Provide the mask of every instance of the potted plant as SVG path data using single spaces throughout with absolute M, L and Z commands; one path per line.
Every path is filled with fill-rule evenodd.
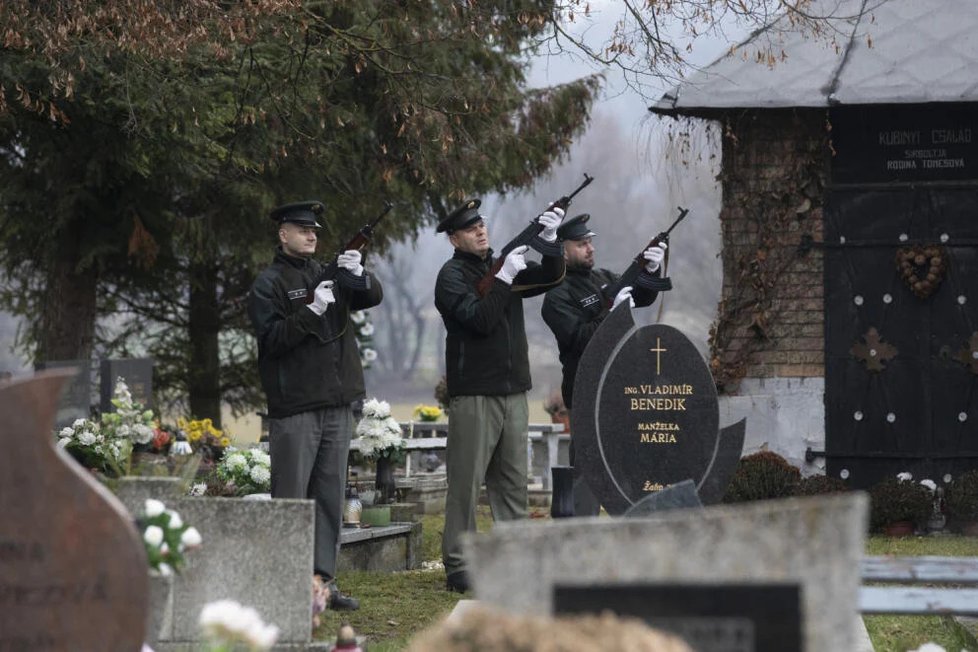
M 944 491 L 944 504 L 951 527 L 960 532 L 972 536 L 978 536 L 978 469 L 966 472 L 953 479 L 951 483 L 947 485 Z
M 894 477 L 885 478 L 870 489 L 871 505 L 870 519 L 873 530 L 892 536 L 906 536 L 911 534 L 928 520 L 933 510 L 933 492 L 928 484 L 914 482 L 910 473 L 904 472 Z M 926 480 L 922 482 L 933 484 L 932 481 Z
M 728 503 L 735 503 L 788 497 L 794 494 L 796 486 L 801 478 L 800 470 L 781 456 L 771 451 L 761 451 L 744 457 L 740 461 L 726 489 L 723 502 Z

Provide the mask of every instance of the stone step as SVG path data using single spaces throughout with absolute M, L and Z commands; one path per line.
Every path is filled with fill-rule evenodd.
M 422 525 L 418 522 L 392 522 L 391 525 L 343 529 L 340 538 L 340 552 L 337 564 L 337 573 L 341 575 L 344 571 L 355 570 L 384 571 L 388 572 L 419 569 L 421 565 Z

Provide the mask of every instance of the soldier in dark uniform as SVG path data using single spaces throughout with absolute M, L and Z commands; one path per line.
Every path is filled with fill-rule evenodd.
M 527 517 L 527 443 L 528 411 L 526 393 L 531 387 L 522 299 L 540 294 L 562 280 L 565 260 L 556 233 L 564 212 L 557 207 L 536 218 L 544 228 L 531 245 L 543 255 L 541 263 L 524 260 L 527 246 L 519 246 L 509 253 L 483 296 L 477 290 L 478 281 L 490 273 L 493 261 L 484 218 L 479 212 L 480 199 L 466 201 L 438 225 L 437 231 L 446 233 L 456 252 L 438 273 L 434 299 L 446 328 L 446 375 L 450 406 L 446 461 L 448 484 L 442 550 L 448 590 L 463 592 L 470 588 L 459 541 L 462 533 L 476 531 L 475 509 L 480 487 L 485 480 L 494 520 L 511 520 Z
M 338 256 L 338 268 L 351 281 L 342 283 L 322 279 L 323 266 L 313 258 L 324 204 L 314 201 L 285 205 L 274 210 L 270 216 L 278 225 L 279 244 L 272 264 L 259 274 L 250 291 L 248 312 L 256 333 L 260 376 L 267 401 L 271 463 L 271 491 L 273 498 L 309 498 L 315 501 L 314 571 L 330 586 L 330 608 L 341 610 L 358 609 L 359 601 L 338 591 L 335 578 L 349 446 L 354 427 L 351 404 L 365 397 L 363 373 L 354 329 L 350 324 L 350 312 L 379 305 L 383 291 L 377 279 L 363 268 L 360 252 L 351 249 Z
M 566 276 L 562 284 L 547 291 L 542 308 L 542 317 L 556 337 L 562 369 L 561 393 L 568 411 L 572 406 L 574 380 L 580 358 L 589 341 L 609 312 L 609 307 L 602 291 L 603 287 L 617 282 L 620 276 L 606 269 L 594 269 L 594 247 L 591 239 L 597 235 L 588 228 L 589 214 L 582 214 L 570 219 L 558 229 L 558 237 L 563 241 L 566 266 Z M 632 307 L 652 305 L 658 294 L 658 290 L 671 287 L 667 279 L 662 279 L 660 266 L 665 254 L 666 243 L 647 248 L 643 255 L 646 261 L 643 283 L 623 287 L 613 299 L 611 309 L 627 300 Z M 585 495 L 578 496 L 579 483 L 575 482 L 575 514 L 596 513 L 597 505 Z M 570 448 L 570 463 L 574 464 L 573 439 Z

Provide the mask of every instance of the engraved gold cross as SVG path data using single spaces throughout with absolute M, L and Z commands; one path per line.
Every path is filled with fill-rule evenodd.
M 656 352 L 657 364 L 657 369 L 656 373 L 659 374 L 661 365 L 661 353 L 668 350 L 661 347 L 661 342 L 658 336 L 657 339 L 656 348 L 649 349 L 652 352 Z

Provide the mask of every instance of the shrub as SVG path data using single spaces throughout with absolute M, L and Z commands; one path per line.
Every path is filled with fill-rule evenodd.
M 912 480 L 907 472 L 895 477 L 888 477 L 875 485 L 869 490 L 871 501 L 871 527 L 877 531 L 889 524 L 904 521 L 910 521 L 916 525 L 924 523 L 931 515 L 933 508 L 933 494 L 930 488 Z
M 742 458 L 739 462 L 724 495 L 723 502 L 732 503 L 779 498 L 791 496 L 801 478 L 800 470 L 778 454 L 768 451 L 762 451 Z
M 848 488 L 845 482 L 839 478 L 820 474 L 806 477 L 801 479 L 795 487 L 795 495 L 800 496 L 812 496 L 846 492 Z
M 964 473 L 954 479 L 944 490 L 944 503 L 948 516 L 958 522 L 978 521 L 978 468 Z

